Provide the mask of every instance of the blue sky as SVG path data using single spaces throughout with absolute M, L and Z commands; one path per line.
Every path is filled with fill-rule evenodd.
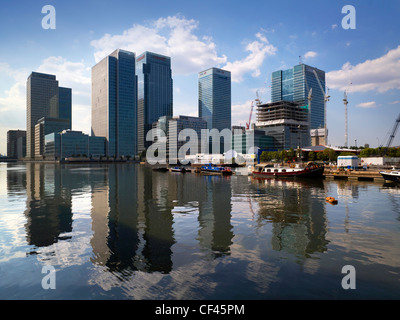
M 71 87 L 73 94 L 73 129 L 90 133 L 90 105 L 91 67 L 103 57 L 117 48 L 133 51 L 138 55 L 147 50 L 171 56 L 174 82 L 174 115 L 197 115 L 197 77 L 199 72 L 210 67 L 220 67 L 232 71 L 232 124 L 245 124 L 249 117 L 251 101 L 255 99 L 257 90 L 263 102 L 270 101 L 271 72 L 291 67 L 299 62 L 299 55 L 303 62 L 327 72 L 327 83 L 331 97 L 327 107 L 329 142 L 334 145 L 344 145 L 344 119 L 343 92 L 348 89 L 349 145 L 369 143 L 372 147 L 386 143 L 388 133 L 400 111 L 400 1 L 365 0 L 361 1 L 317 0 L 245 1 L 195 0 L 111 1 L 4 1 L 0 2 L 0 153 L 6 153 L 6 132 L 10 129 L 26 129 L 26 79 L 32 71 L 48 72 L 56 75 L 61 86 Z M 42 29 L 42 7 L 49 4 L 56 8 L 56 30 Z M 343 5 L 353 5 L 356 10 L 356 29 L 342 29 Z M 400 146 L 400 132 L 393 143 Z

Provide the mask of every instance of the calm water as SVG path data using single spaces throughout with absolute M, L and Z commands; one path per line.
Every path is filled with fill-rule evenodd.
M 243 176 L 227 177 L 155 172 L 143 165 L 129 164 L 89 166 L 38 164 L 4 164 L 0 165 L 0 299 L 400 299 L 400 189 L 373 182 L 325 181 L 304 183 L 291 181 L 257 180 Z M 344 265 L 353 265 L 356 271 L 356 290 L 344 290 L 340 284 L 344 275 L 341 271 Z M 49 265 L 55 268 L 56 289 L 42 289 L 42 268 Z M 328 195 L 340 200 L 336 206 L 324 202 Z

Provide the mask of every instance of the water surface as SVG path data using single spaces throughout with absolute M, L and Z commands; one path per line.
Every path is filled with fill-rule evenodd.
M 259 180 L 245 176 L 204 176 L 192 174 L 154 172 L 146 166 L 137 164 L 67 165 L 28 163 L 0 164 L 0 299 L 257 299 L 400 299 L 400 191 L 399 187 L 370 182 L 324 180 L 311 182 L 272 180 Z M 344 276 L 341 272 L 344 265 L 353 265 L 356 271 L 356 289 L 343 290 L 341 283 Z M 56 289 L 42 289 L 43 266 L 53 266 L 56 271 Z M 338 205 L 331 205 L 324 200 L 329 195 L 339 200 Z

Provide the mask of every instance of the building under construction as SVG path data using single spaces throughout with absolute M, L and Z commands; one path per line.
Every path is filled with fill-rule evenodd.
M 309 117 L 308 110 L 308 106 L 301 106 L 295 102 L 285 101 L 277 101 L 279 102 L 274 102 L 257 105 L 256 116 L 256 126 L 258 130 L 263 130 L 267 136 L 272 136 L 274 140 L 275 149 L 294 149 L 310 145 Z

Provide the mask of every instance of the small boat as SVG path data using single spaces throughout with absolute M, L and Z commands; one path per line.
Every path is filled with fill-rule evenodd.
M 382 171 L 380 173 L 384 179 L 385 180 L 389 181 L 400 182 L 400 172 L 398 171 L 392 171 L 388 172 Z
M 165 172 L 169 171 L 167 167 L 156 167 L 158 168 L 153 168 L 153 171 Z
M 318 178 L 322 179 L 324 170 L 324 166 L 319 166 L 313 163 L 308 163 L 306 167 L 302 168 L 294 168 L 288 167 L 272 168 L 267 166 L 258 168 L 259 169 L 252 172 L 253 177 L 260 178 Z
M 232 175 L 233 172 L 232 171 L 229 167 L 222 167 L 214 166 L 211 164 L 204 166 L 201 167 L 201 173 L 206 174 L 215 174 L 228 175 Z
M 179 172 L 183 173 L 190 172 L 190 169 L 187 169 L 183 167 L 174 167 L 170 168 L 170 171 L 173 172 Z

